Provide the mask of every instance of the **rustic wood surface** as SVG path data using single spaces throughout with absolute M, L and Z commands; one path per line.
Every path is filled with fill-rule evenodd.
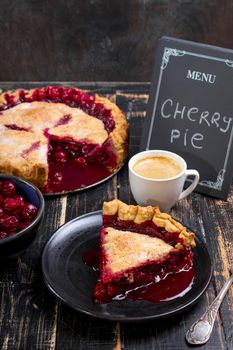
M 184 337 L 185 331 L 212 301 L 229 275 L 229 268 L 233 261 L 233 237 L 232 233 L 233 221 L 233 187 L 227 202 L 195 193 L 191 194 L 188 198 L 179 202 L 172 210 L 172 214 L 201 235 L 206 242 L 212 259 L 214 274 L 208 289 L 197 304 L 180 315 L 155 322 L 137 323 L 127 323 L 111 322 L 95 319 L 74 311 L 59 301 L 48 291 L 43 283 L 40 262 L 41 253 L 45 244 L 57 228 L 62 224 L 78 216 L 101 208 L 103 200 L 109 200 L 117 196 L 128 203 L 134 202 L 129 190 L 127 165 L 120 172 L 108 181 L 94 188 L 75 194 L 46 198 L 46 208 L 44 222 L 36 239 L 29 249 L 20 257 L 14 260 L 1 263 L 0 270 L 0 350 L 16 350 L 45 349 L 53 350 L 80 349 L 149 350 L 153 349 L 170 350 L 180 350 L 189 348 Z M 130 142 L 129 157 L 138 151 L 148 97 L 149 83 L 74 83 L 68 85 L 74 85 L 106 95 L 120 106 L 130 117 Z M 210 341 L 201 349 L 217 350 L 233 350 L 233 309 L 232 305 L 233 289 L 231 287 L 223 302 Z M 0 83 L 3 89 L 27 86 L 27 83 Z M 28 83 L 29 86 L 40 86 L 46 83 Z

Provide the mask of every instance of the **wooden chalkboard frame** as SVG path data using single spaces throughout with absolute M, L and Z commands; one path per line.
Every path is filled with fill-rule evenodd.
M 156 57 L 153 77 L 148 104 L 147 112 L 140 149 L 144 150 L 156 148 L 159 149 L 161 148 L 176 152 L 185 158 L 190 169 L 189 159 L 190 155 L 188 150 L 186 150 L 185 154 L 176 149 L 175 145 L 166 144 L 161 147 L 160 141 L 156 142 L 154 136 L 152 141 L 152 136 L 158 135 L 158 113 L 157 109 L 160 96 L 160 90 L 164 72 L 170 63 L 170 58 L 173 57 L 178 58 L 187 55 L 192 56 L 193 59 L 200 58 L 214 62 L 222 62 L 231 69 L 233 73 L 233 51 L 217 47 L 178 39 L 167 37 L 162 37 L 159 41 L 156 53 Z M 229 129 L 229 138 L 223 153 L 223 163 L 221 167 L 217 172 L 215 180 L 207 178 L 201 178 L 196 190 L 199 192 L 219 198 L 226 199 L 228 194 L 232 179 L 233 167 L 233 146 L 232 142 L 233 138 L 233 121 L 231 124 L 231 132 Z M 166 134 L 165 125 L 163 126 L 161 121 L 159 133 Z M 230 82 L 233 87 L 233 74 L 230 74 L 229 77 Z M 220 99 L 221 101 L 221 96 L 224 92 L 223 90 L 220 94 Z M 203 166 L 205 167 L 202 162 L 201 166 L 203 172 Z M 233 102 L 232 104 L 232 116 L 233 114 Z M 194 167 L 199 171 L 198 166 Z

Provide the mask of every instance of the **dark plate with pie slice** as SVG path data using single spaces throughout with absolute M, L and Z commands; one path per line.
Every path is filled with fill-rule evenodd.
M 65 224 L 58 229 L 46 244 L 42 256 L 42 268 L 45 282 L 48 288 L 56 297 L 75 310 L 94 317 L 115 321 L 129 321 L 133 322 L 157 319 L 174 315 L 185 310 L 197 302 L 208 286 L 212 275 L 212 268 L 210 256 L 205 244 L 197 234 L 196 238 L 197 247 L 194 250 L 194 256 L 195 278 L 191 289 L 184 295 L 171 300 L 158 303 L 153 303 L 140 300 L 135 301 L 128 299 L 102 304 L 95 303 L 93 300 L 93 292 L 97 279 L 97 273 L 83 262 L 83 255 L 97 245 L 99 240 L 99 233 L 102 223 L 102 211 L 96 211 L 76 218 Z

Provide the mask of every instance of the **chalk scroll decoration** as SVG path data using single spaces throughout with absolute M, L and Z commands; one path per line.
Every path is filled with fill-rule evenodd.
M 233 68 L 233 61 L 227 59 L 225 62 L 227 66 L 228 66 L 232 68 Z
M 166 48 L 165 47 L 163 56 L 162 60 L 161 69 L 163 70 L 167 67 L 169 60 L 170 56 L 184 56 L 186 52 L 186 51 L 176 49 Z
M 222 189 L 222 187 L 224 179 L 225 171 L 226 171 L 225 169 L 221 169 L 218 174 L 217 177 L 217 178 L 216 182 L 205 180 L 204 180 L 200 182 L 199 181 L 199 185 L 205 186 L 213 189 L 220 190 Z

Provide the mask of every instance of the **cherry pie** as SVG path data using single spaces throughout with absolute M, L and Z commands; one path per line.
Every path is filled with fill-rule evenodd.
M 92 96 L 76 88 L 52 87 L 47 87 L 28 90 L 18 90 L 0 95 L 0 173 L 17 175 L 29 180 L 39 187 L 45 193 L 67 191 L 88 186 L 108 176 L 120 167 L 124 161 L 127 149 L 127 140 L 128 124 L 124 114 L 116 105 L 106 98 L 97 95 Z
M 116 199 L 110 202 L 105 202 L 103 206 L 103 225 L 100 236 L 100 276 L 94 291 L 94 299 L 98 302 L 107 302 L 119 296 L 122 298 L 126 297 L 129 292 L 150 284 L 154 284 L 159 281 L 166 279 L 168 275 L 177 274 L 182 271 L 191 271 L 193 264 L 193 255 L 192 248 L 195 247 L 195 237 L 194 233 L 188 232 L 187 229 L 167 214 L 161 213 L 158 207 L 144 207 L 128 205 Z

